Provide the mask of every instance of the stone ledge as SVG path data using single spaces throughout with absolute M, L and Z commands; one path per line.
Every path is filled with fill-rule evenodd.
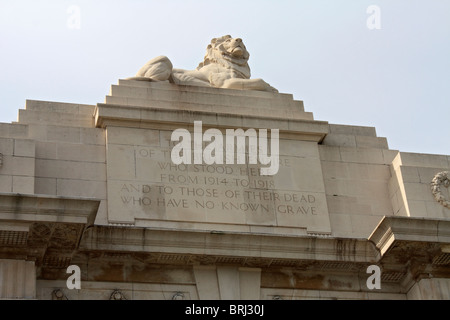
M 219 128 L 255 128 L 280 129 L 280 138 L 286 137 L 300 140 L 321 142 L 328 132 L 328 123 L 324 121 L 304 120 L 269 117 L 262 117 L 258 115 L 248 116 L 234 115 L 216 112 L 193 112 L 181 110 L 172 110 L 157 108 L 128 107 L 124 106 L 104 104 L 98 103 L 95 112 L 95 126 L 103 128 L 109 126 L 118 126 L 153 129 L 173 130 L 181 126 L 193 128 L 194 121 L 201 119 L 205 129 L 210 127 Z
M 34 195 L 10 194 L 0 193 L 0 259 L 13 259 L 33 261 L 39 266 L 65 267 L 70 264 L 71 259 L 77 248 L 84 231 L 93 224 L 100 204 L 100 200 L 81 198 L 70 198 Z
M 93 224 L 101 200 L 89 198 L 79 198 L 52 196 L 13 194 L 15 193 L 0 193 L 0 222 L 8 221 L 23 222 L 47 222 L 70 223 L 82 223 L 88 226 Z
M 383 255 L 393 246 L 394 242 L 406 241 L 413 242 L 429 242 L 445 244 L 450 244 L 450 220 L 445 220 L 422 218 L 417 218 L 397 216 L 390 216 L 388 217 L 384 217 L 369 237 L 369 241 L 373 242 Z
M 163 253 L 171 255 L 187 255 L 242 258 L 254 260 L 255 265 L 258 259 L 264 260 L 269 259 L 280 260 L 281 265 L 283 260 L 289 265 L 292 261 L 309 260 L 338 261 L 356 263 L 375 263 L 378 259 L 378 253 L 375 247 L 365 239 L 350 239 L 324 238 L 305 236 L 300 237 L 278 236 L 255 234 L 241 234 L 222 232 L 216 232 L 169 230 L 157 230 L 146 228 L 124 228 L 101 226 L 95 226 L 86 231 L 80 244 L 80 251 L 110 251 L 136 253 Z
M 257 114 L 261 117 L 273 117 L 293 119 L 313 120 L 313 114 L 310 112 L 304 112 L 301 108 L 294 105 L 289 105 L 282 108 L 273 106 L 264 108 L 256 104 L 240 105 L 224 105 L 223 102 L 206 104 L 207 103 L 186 102 L 155 100 L 148 100 L 126 97 L 107 96 L 105 100 L 105 104 L 129 107 L 156 108 L 192 112 L 209 112 L 214 113 L 218 110 L 224 114 L 250 116 Z
M 179 92 L 190 91 L 188 92 L 202 93 L 223 94 L 241 96 L 250 97 L 267 98 L 271 99 L 273 98 L 280 97 L 292 100 L 294 95 L 286 93 L 275 93 L 262 91 L 250 90 L 245 90 L 229 89 L 210 87 L 202 86 L 198 86 L 178 85 L 169 83 L 168 81 L 164 82 L 140 81 L 135 80 L 119 79 L 117 84 L 120 86 L 136 87 L 167 90 Z
M 303 110 L 303 105 L 302 101 L 296 100 L 290 95 L 280 95 L 259 96 L 244 94 L 235 94 L 234 90 L 230 93 L 228 90 L 222 89 L 210 92 L 200 92 L 194 91 L 191 87 L 184 90 L 177 90 L 170 87 L 161 87 L 157 88 L 153 87 L 141 87 L 118 85 L 111 85 L 110 93 L 107 97 L 114 97 L 133 98 L 143 100 L 164 101 L 178 103 L 186 102 L 204 104 L 217 104 L 225 106 L 242 105 L 248 105 L 249 103 L 263 107 L 275 106 L 280 104 L 300 106 Z

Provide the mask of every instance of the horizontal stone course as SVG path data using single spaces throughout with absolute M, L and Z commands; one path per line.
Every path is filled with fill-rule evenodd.
M 36 111 L 34 110 L 25 110 L 21 109 L 19 112 L 19 123 L 24 124 L 47 124 L 52 125 L 57 124 L 61 126 L 82 127 L 93 127 L 93 116 L 84 114 L 75 114 L 59 112 Z
M 135 81 L 120 80 L 118 85 L 112 85 L 110 95 L 106 96 L 105 103 L 127 106 L 153 107 L 183 110 L 215 112 L 218 110 L 222 113 L 249 115 L 256 114 L 262 117 L 281 117 L 299 119 L 313 119 L 312 113 L 304 111 L 303 102 L 294 100 L 292 95 L 244 90 L 233 90 L 187 86 L 176 86 L 166 83 L 158 83 Z
M 44 101 L 34 100 L 26 100 L 25 110 L 29 110 L 34 111 L 55 112 L 76 114 L 85 115 L 92 115 L 96 105 L 77 104 L 73 103 L 57 102 Z
M 75 161 L 58 160 L 36 159 L 36 177 L 45 178 L 57 178 L 76 179 L 83 180 L 106 181 L 106 167 L 104 163 Z
M 197 86 L 177 85 L 171 84 L 167 81 L 158 82 L 144 81 L 129 80 L 123 79 L 118 79 L 118 85 L 123 86 L 137 87 L 159 89 L 169 90 L 177 92 L 182 92 L 184 91 L 196 93 L 226 94 L 228 95 L 243 96 L 249 96 L 261 98 L 266 98 L 270 99 L 276 97 L 282 96 L 288 99 L 293 99 L 293 95 L 285 93 L 275 93 L 262 91 L 250 90 L 245 90 L 227 89 L 211 87 Z
M 261 108 L 282 106 L 294 103 L 303 109 L 303 102 L 292 100 L 292 96 L 286 95 L 273 95 L 269 97 L 266 96 L 262 97 L 249 94 L 234 95 L 234 91 L 222 90 L 218 92 L 195 92 L 190 90 L 184 91 L 176 91 L 166 87 L 156 88 L 150 88 L 134 87 L 119 85 L 111 85 L 110 96 L 115 97 L 123 97 L 140 99 L 144 100 L 165 101 L 170 101 L 176 103 L 187 102 L 199 104 L 205 104 L 223 106 L 245 106 L 252 104 Z

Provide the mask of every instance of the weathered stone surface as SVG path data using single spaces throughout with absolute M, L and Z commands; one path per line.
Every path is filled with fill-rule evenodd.
M 450 211 L 446 205 L 450 198 L 448 180 L 450 156 L 406 153 L 388 149 L 386 138 L 377 137 L 375 128 L 332 124 L 318 120 L 290 95 L 248 87 L 242 83 L 233 89 L 217 88 L 216 82 L 201 86 L 175 84 L 194 79 L 188 71 L 171 71 L 172 83 L 166 80 L 169 60 L 162 58 L 145 66 L 142 76 L 155 78 L 151 81 L 118 80 L 103 103 L 89 105 L 27 100 L 25 110 L 19 110 L 19 123 L 0 125 L 0 290 L 0 298 L 35 299 L 266 299 L 447 299 L 450 255 Z M 227 129 L 279 129 L 279 169 L 275 175 L 262 175 L 260 169 L 266 165 L 249 163 L 249 145 L 232 155 L 233 160 L 244 154 L 245 164 L 174 164 L 170 155 L 177 141 L 171 141 L 172 131 L 182 128 L 194 133 L 194 121 L 202 121 L 204 130 L 215 129 L 225 137 Z M 68 265 L 80 266 L 81 290 L 69 290 L 66 285 Z M 381 289 L 369 289 L 367 267 L 380 266 Z M 201 150 L 208 146 L 208 142 L 201 142 Z

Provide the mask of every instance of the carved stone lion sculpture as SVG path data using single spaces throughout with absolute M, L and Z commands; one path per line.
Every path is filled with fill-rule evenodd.
M 262 79 L 250 79 L 250 69 L 248 64 L 249 54 L 241 38 L 233 38 L 229 35 L 212 39 L 210 44 L 208 45 L 204 59 L 195 70 L 174 69 L 170 60 L 165 56 L 159 56 L 150 60 L 139 70 L 135 76 L 127 79 L 133 80 L 152 81 L 164 81 L 168 80 L 172 83 L 183 85 L 189 85 L 236 89 L 265 91 L 274 92 L 279 92 Z

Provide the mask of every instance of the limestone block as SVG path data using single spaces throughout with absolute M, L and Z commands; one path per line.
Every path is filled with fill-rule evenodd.
M 28 129 L 28 138 L 35 140 L 40 140 L 44 141 L 47 140 L 47 127 L 46 125 L 38 124 L 29 124 L 27 125 Z
M 22 124 L 14 124 L 0 123 L 0 137 L 13 138 L 27 138 L 28 136 L 28 125 Z
M 322 161 L 322 168 L 323 174 L 325 179 L 348 179 L 349 177 L 349 165 L 348 163 L 329 161 Z
M 89 145 L 66 143 L 60 143 L 62 142 L 56 144 L 57 159 L 64 160 L 76 161 L 89 162 L 96 162 L 105 163 L 106 159 L 106 151 L 104 146 L 93 145 Z
M 172 142 L 171 139 L 171 137 L 172 131 L 166 130 L 161 130 L 159 131 L 160 135 L 160 140 L 159 145 L 164 148 L 171 148 L 176 145 L 176 142 Z
M 221 108 L 220 113 L 225 114 L 252 115 L 257 114 L 263 117 L 276 117 L 313 120 L 313 115 L 309 112 L 300 111 L 292 104 L 286 103 L 264 108 L 253 101 L 242 106 L 237 106 L 219 105 L 216 103 L 212 104 L 201 104 L 189 102 L 150 100 L 139 99 L 131 97 L 106 96 L 105 101 L 106 104 L 111 104 L 138 107 L 148 107 L 160 109 L 184 110 L 192 112 L 214 112 L 220 108 Z
M 367 136 L 376 137 L 376 129 L 373 127 L 354 126 L 350 125 L 343 125 L 331 124 L 329 125 L 330 131 L 331 133 L 342 134 L 358 136 Z
M 128 103 L 128 99 L 127 97 L 113 96 L 106 96 L 104 102 L 106 104 L 111 104 L 127 106 L 131 105 L 133 105 Z
M 153 146 L 159 146 L 159 131 L 155 130 L 141 129 L 130 128 L 120 127 L 113 127 L 109 126 L 107 129 L 107 138 L 108 144 L 119 144 L 130 145 Z
M 257 268 L 239 268 L 239 274 L 240 298 L 243 300 L 260 300 L 261 282 L 261 269 Z
M 413 287 L 408 291 L 407 296 L 408 300 L 450 300 L 450 279 L 440 278 L 433 278 L 431 279 L 422 279 L 415 283 Z
M 103 198 L 100 202 L 100 203 L 99 207 L 97 211 L 97 215 L 95 219 L 95 224 L 98 225 L 108 225 L 107 214 L 107 200 L 103 200 Z
M 1 152 L 4 156 L 9 155 L 13 155 L 14 151 L 14 142 L 15 140 L 11 138 L 0 138 L 0 154 Z
M 34 176 L 35 170 L 34 166 L 35 164 L 35 158 L 23 157 L 7 156 L 3 156 L 3 164 L 0 170 L 0 174 L 12 175 L 25 176 Z
M 106 131 L 100 128 L 80 128 L 80 142 L 83 144 L 104 145 L 106 144 Z
M 216 268 L 212 267 L 194 266 L 193 269 L 195 277 L 196 284 L 198 295 L 200 300 L 219 300 L 220 298 L 219 284 L 218 282 Z
M 34 186 L 35 184 L 34 177 L 22 176 L 13 176 L 12 191 L 13 193 L 28 194 L 34 194 Z
M 164 102 L 170 102 L 176 105 L 181 105 L 188 103 L 195 105 L 215 105 L 218 107 L 247 107 L 252 106 L 264 109 L 272 109 L 277 108 L 288 109 L 292 111 L 303 111 L 303 102 L 292 100 L 292 96 L 278 95 L 258 97 L 250 95 L 235 95 L 234 92 L 224 91 L 198 92 L 190 90 L 180 91 L 170 90 L 170 86 L 163 88 L 148 88 L 118 85 L 111 85 L 110 97 L 108 95 L 105 102 L 120 101 L 122 100 L 107 100 L 111 98 L 131 98 L 137 100 L 126 100 L 131 104 L 138 103 L 146 103 L 143 101 L 150 101 L 153 103 Z
M 431 183 L 437 173 L 447 171 L 449 167 L 446 163 L 447 156 L 407 153 L 399 153 L 392 163 L 391 173 L 393 176 L 389 185 L 390 196 L 393 202 L 393 207 L 404 215 L 419 217 L 444 218 L 448 216 L 448 209 L 436 200 L 431 188 Z M 444 199 L 450 199 L 450 194 L 448 189 L 443 184 L 440 189 L 441 195 Z
M 45 127 L 47 132 L 45 140 L 50 141 L 56 141 L 67 142 L 78 143 L 80 142 L 81 128 L 77 127 L 63 126 L 49 125 Z
M 241 299 L 240 294 L 239 272 L 238 268 L 234 267 L 217 267 L 217 275 L 219 286 L 220 296 L 222 300 L 237 300 Z
M 408 183 L 420 183 L 421 181 L 421 179 L 419 175 L 418 168 L 416 167 L 406 166 L 402 166 L 401 165 L 400 170 L 402 177 L 403 182 Z M 431 181 L 432 177 L 428 180 Z
M 348 163 L 349 179 L 365 179 L 377 181 L 381 181 L 386 182 L 390 180 L 391 174 L 389 165 L 381 164 L 370 164 Z
M 396 215 L 398 211 L 399 211 L 403 204 L 400 197 L 400 199 L 399 200 L 398 192 L 396 192 L 389 195 L 391 195 L 390 197 L 392 205 L 394 215 Z
M 355 136 L 351 135 L 341 134 L 329 133 L 325 138 L 322 145 L 333 146 L 354 147 L 356 147 L 356 143 Z
M 365 197 L 361 198 L 360 202 L 364 203 L 367 198 L 367 204 L 370 204 L 372 213 L 375 215 L 384 215 L 388 216 L 394 214 L 393 204 L 390 200 L 388 193 L 387 195 L 382 198 L 376 199 L 378 198 L 370 197 Z
M 360 136 L 359 136 L 355 136 L 356 142 L 356 146 L 359 148 L 373 148 L 388 149 L 388 146 L 387 139 L 383 137 Z
M 265 98 L 271 99 L 275 96 L 281 96 L 285 99 L 292 100 L 294 95 L 286 93 L 278 93 L 276 94 L 268 92 L 251 90 L 244 91 L 242 90 L 232 89 L 222 90 L 218 88 L 211 87 L 178 85 L 172 84 L 168 82 L 154 82 L 140 81 L 125 79 L 119 79 L 118 84 L 120 86 L 125 86 L 147 88 L 151 90 L 169 90 L 181 93 L 190 92 L 204 93 L 223 94 L 228 94 L 236 96 L 252 97 Z
M 323 161 L 341 161 L 341 159 L 339 147 L 338 147 L 319 145 L 319 149 L 320 159 Z
M 449 164 L 447 160 L 447 156 L 443 155 L 422 154 L 418 153 L 412 153 L 400 152 L 401 160 L 403 165 L 408 166 L 424 167 L 439 168 L 448 168 Z
M 107 146 L 107 161 L 108 179 L 127 180 L 136 178 L 136 155 L 134 146 L 120 145 L 116 145 L 112 144 Z M 152 170 L 145 170 L 144 172 L 152 173 Z
M 312 158 L 319 159 L 320 155 L 317 146 L 318 145 L 314 142 L 303 141 L 283 139 L 279 139 L 279 151 L 280 155 L 295 156 L 305 158 Z
M 375 199 L 388 199 L 389 195 L 387 187 L 387 182 L 382 181 L 368 180 L 349 180 L 350 183 L 347 184 L 348 195 L 364 196 L 371 197 Z
M 35 152 L 37 160 L 38 159 L 57 159 L 57 144 L 56 142 L 42 141 L 36 141 Z
M 42 111 L 49 112 L 59 112 L 77 114 L 88 114 L 92 115 L 95 107 L 94 105 L 86 105 L 70 103 L 56 102 L 45 101 L 31 100 L 26 100 L 26 104 L 25 106 L 26 110 Z
M 36 177 L 47 178 L 76 179 L 81 180 L 106 181 L 106 167 L 104 163 L 83 162 L 69 161 L 58 160 L 36 159 Z
M 13 183 L 12 180 L 13 176 L 11 175 L 4 175 L 0 169 L 0 192 L 8 193 L 12 192 L 12 187 Z
M 58 179 L 54 178 L 44 178 L 36 177 L 35 180 L 35 193 L 37 194 L 56 195 L 57 193 L 56 180 Z
M 326 180 L 325 187 L 325 191 L 327 195 L 338 196 L 346 196 L 350 195 L 348 189 L 349 182 L 347 180 L 337 179 L 328 179 L 330 180 Z
M 14 154 L 15 156 L 24 157 L 35 157 L 35 142 L 34 140 L 16 139 L 14 141 Z
M 431 218 L 435 218 L 439 219 L 448 218 L 450 217 L 450 210 L 447 208 L 439 204 L 435 201 L 425 201 L 426 215 L 427 217 Z M 446 199 L 450 199 L 450 192 L 447 190 L 445 194 Z
M 289 166 L 280 166 L 278 173 L 272 177 L 276 188 L 286 190 L 295 190 L 317 192 L 324 192 L 325 190 L 323 185 L 322 170 L 320 162 L 313 158 L 303 158 L 287 156 L 280 156 L 280 161 L 283 161 L 289 164 Z M 312 177 L 308 179 L 305 179 L 306 176 Z
M 426 184 L 418 183 L 404 183 L 404 186 L 406 194 L 408 201 L 414 200 L 431 201 L 433 200 L 433 197 L 431 193 L 430 186 Z
M 399 153 L 399 151 L 397 150 L 393 150 L 383 149 L 382 151 L 384 160 L 384 164 L 388 164 L 390 165 Z
M 332 235 L 335 237 L 347 237 L 352 233 L 351 220 L 351 215 L 347 214 L 334 214 L 333 208 L 329 201 L 330 217 L 330 223 L 332 231 Z
M 76 114 L 65 113 L 57 112 L 53 112 L 28 110 L 24 110 L 20 109 L 19 112 L 19 123 L 24 124 L 47 124 L 51 125 L 56 123 L 61 126 L 80 127 L 93 127 L 93 119 L 92 115 Z
M 383 153 L 381 149 L 366 148 L 354 148 L 340 147 L 340 152 L 342 161 L 347 162 L 367 163 L 380 164 L 384 164 L 384 160 Z
M 33 261 L 12 260 L 0 259 L 0 299 L 34 299 L 36 295 L 36 273 L 35 266 Z
M 352 237 L 361 238 L 368 238 L 379 223 L 382 219 L 384 215 L 375 216 L 377 215 L 351 215 L 350 220 L 351 218 L 352 232 Z
M 349 214 L 351 206 L 356 203 L 357 203 L 357 197 L 353 197 L 342 195 L 327 195 L 327 202 L 329 210 L 330 213 L 337 214 Z
M 67 196 L 84 197 L 102 199 L 106 199 L 106 182 L 102 181 L 75 180 L 73 179 L 57 179 L 56 186 L 56 194 L 60 196 Z
M 418 174 L 420 182 L 420 183 L 429 185 L 437 173 L 444 171 L 449 171 L 450 167 L 432 168 L 416 167 Z M 404 166 L 402 166 L 403 170 Z M 418 181 L 413 181 L 416 182 Z

